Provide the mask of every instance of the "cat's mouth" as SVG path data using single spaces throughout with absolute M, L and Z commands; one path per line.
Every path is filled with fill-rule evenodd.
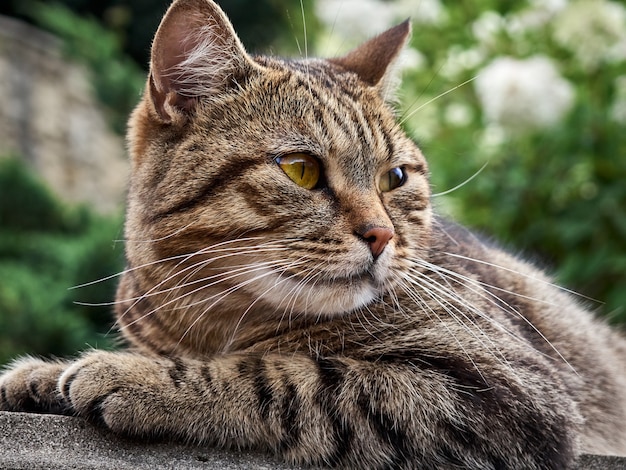
M 295 313 L 313 315 L 339 315 L 349 313 L 367 305 L 375 299 L 380 297 L 385 291 L 388 268 L 370 265 L 348 273 L 326 272 L 322 270 L 298 272 L 285 270 L 278 275 L 269 272 L 265 275 L 257 276 L 258 282 L 254 282 L 250 286 L 259 299 L 272 305 L 277 312 L 287 311 L 291 314 Z
M 381 283 L 376 280 L 371 268 L 367 268 L 352 274 L 342 275 L 333 274 L 331 275 L 327 274 L 318 276 L 314 282 L 321 286 L 338 286 L 336 285 L 352 286 L 364 283 L 374 286 L 379 286 Z M 302 275 L 302 273 L 287 271 L 283 275 L 299 281 L 306 283 L 309 276 Z

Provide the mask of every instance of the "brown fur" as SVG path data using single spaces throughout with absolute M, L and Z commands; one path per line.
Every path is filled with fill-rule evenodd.
M 387 103 L 392 64 L 409 35 L 408 23 L 401 24 L 339 59 L 290 61 L 247 55 L 223 12 L 210 0 L 176 0 L 156 33 L 146 93 L 131 118 L 128 141 L 133 163 L 126 224 L 128 266 L 119 285 L 116 312 L 121 331 L 132 347 L 126 352 L 89 352 L 76 362 L 50 363 L 33 359 L 18 360 L 0 379 L 0 409 L 73 413 L 90 418 L 119 433 L 142 437 L 165 436 L 235 448 L 261 448 L 294 462 L 352 468 L 568 468 L 580 452 L 626 454 L 626 341 L 594 318 L 537 269 L 432 214 L 426 160 L 402 131 Z M 302 189 L 280 169 L 279 158 L 296 152 L 317 158 L 323 173 L 315 189 Z M 403 179 L 397 187 L 382 192 L 380 180 L 400 168 Z

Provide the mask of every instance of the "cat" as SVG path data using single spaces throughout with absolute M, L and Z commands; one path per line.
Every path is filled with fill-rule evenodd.
M 72 361 L 16 360 L 0 377 L 0 410 L 70 414 L 85 417 L 119 434 L 143 438 L 169 438 L 236 449 L 253 448 L 272 453 L 288 462 L 346 468 L 495 469 L 562 469 L 571 467 L 581 452 L 626 455 L 626 340 L 595 318 L 537 268 L 432 211 L 426 158 L 397 124 L 392 107 L 395 63 L 411 32 L 406 21 L 337 58 L 289 60 L 248 55 L 223 11 L 212 0 L 175 0 L 156 31 L 145 94 L 129 120 L 128 143 L 132 164 L 126 223 L 127 268 L 122 274 L 116 300 L 117 323 L 130 348 L 115 352 L 93 350 Z

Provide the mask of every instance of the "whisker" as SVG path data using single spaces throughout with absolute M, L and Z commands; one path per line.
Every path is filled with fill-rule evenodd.
M 97 303 L 89 303 L 77 301 L 73 303 L 78 305 L 95 307 L 102 306 L 112 306 L 129 302 L 130 301 L 139 301 L 143 299 L 179 289 L 197 283 L 219 276 L 217 275 L 192 281 L 185 284 L 178 284 L 173 287 L 161 290 L 156 290 L 162 285 L 170 281 L 175 277 L 189 270 L 196 269 L 191 273 L 186 275 L 184 279 L 187 279 L 212 262 L 217 260 L 235 256 L 239 256 L 249 254 L 255 254 L 265 251 L 283 251 L 288 248 L 282 247 L 280 248 L 262 249 L 256 249 L 248 251 L 240 251 L 226 254 L 206 260 L 202 260 L 174 273 L 170 275 L 182 262 L 179 263 L 169 271 L 168 276 L 163 279 L 149 290 L 145 293 L 139 296 L 109 302 Z M 199 251 L 186 257 L 185 261 L 192 257 L 207 253 Z M 235 250 L 230 248 L 228 251 Z M 224 250 L 217 250 L 223 252 Z
M 330 32 L 328 33 L 328 37 L 332 37 L 335 31 L 335 30 L 341 9 L 343 6 L 343 1 L 341 1 L 338 7 L 335 11 L 335 15 L 332 23 Z M 339 50 L 335 51 L 334 50 L 332 54 L 328 49 L 328 45 L 326 51 L 324 51 L 323 57 L 337 56 L 339 52 Z
M 403 124 L 415 114 L 425 107 L 444 96 L 454 91 L 471 82 L 479 76 L 477 75 L 451 88 L 446 91 L 439 94 L 418 107 L 407 114 L 399 121 L 399 125 Z
M 507 271 L 526 278 L 549 286 L 568 293 L 585 299 L 599 304 L 603 304 L 603 302 L 584 295 L 575 291 L 539 278 L 499 265 L 487 261 L 469 257 L 463 255 L 447 252 L 442 252 L 443 254 L 465 260 L 474 262 Z
M 266 264 L 273 264 L 280 261 L 268 261 L 252 269 L 238 269 L 236 274 L 231 274 L 230 272 L 222 273 L 218 275 L 209 277 L 212 279 L 216 277 L 222 276 L 223 278 L 201 286 L 189 292 L 183 294 L 162 304 L 126 325 L 125 326 L 127 327 L 168 306 L 205 289 L 216 285 L 223 282 L 251 272 L 266 269 Z M 176 307 L 172 310 L 186 309 L 209 301 L 221 295 L 222 292 L 210 296 L 183 306 Z M 244 285 L 248 284 L 253 281 L 246 281 Z M 261 277 L 256 277 L 252 280 L 256 280 Z M 230 291 L 232 287 L 225 291 L 226 292 Z
M 117 326 L 119 326 L 120 322 L 136 304 L 146 297 L 159 294 L 158 289 L 164 284 L 187 270 L 191 270 L 196 269 L 196 271 L 205 267 L 213 261 L 231 256 L 237 256 L 242 254 L 257 253 L 267 250 L 277 248 L 281 251 L 287 248 L 283 245 L 279 245 L 277 240 L 273 240 L 262 244 L 247 247 L 221 248 L 217 251 L 213 248 L 237 241 L 247 241 L 264 238 L 262 237 L 250 237 L 246 238 L 241 238 L 220 243 L 202 249 L 189 255 L 175 266 L 171 268 L 166 277 L 160 282 L 139 297 L 132 299 L 124 299 L 115 303 L 127 302 L 134 299 L 134 303 L 131 305 L 120 315 L 112 326 L 110 331 Z M 229 253 L 193 264 L 182 270 L 176 272 L 176 268 L 193 256 L 204 254 L 210 254 L 210 249 L 214 253 L 220 253 L 243 249 L 245 252 L 237 251 L 234 253 Z M 298 239 L 285 239 L 284 241 L 292 241 Z M 166 299 L 166 303 L 170 305 L 171 301 Z M 174 289 L 181 288 L 178 284 Z M 140 319 L 146 318 L 143 315 Z M 189 278 L 186 275 L 185 280 Z M 215 279 L 215 276 L 210 277 Z
M 244 241 L 251 241 L 261 239 L 264 237 L 250 237 L 250 238 L 230 240 L 222 242 L 192 253 L 182 254 L 149 262 L 136 267 L 128 268 L 120 272 L 92 281 L 67 288 L 68 290 L 72 290 L 86 287 L 118 277 L 135 271 L 163 263 L 193 256 L 212 249 L 216 247 L 232 243 Z M 230 250 L 239 249 L 235 247 Z
M 290 327 L 293 319 L 297 299 L 302 291 L 307 287 L 310 281 L 321 275 L 320 270 L 324 264 L 320 262 L 306 269 L 300 273 L 301 278 L 298 283 L 291 288 L 289 292 L 285 295 L 285 299 L 275 308 L 275 313 L 282 307 L 283 311 L 279 321 L 277 323 L 276 332 L 278 333 L 285 318 L 287 315 L 289 328 Z M 302 313 L 307 314 L 308 296 L 306 301 L 305 299 L 305 306 Z M 313 287 L 309 287 L 309 295 L 312 291 Z
M 219 296 L 219 297 L 208 306 L 203 311 L 189 326 L 182 335 L 179 341 L 179 345 L 182 341 L 189 333 L 196 324 L 216 305 L 234 292 L 265 277 L 275 274 L 278 270 L 274 269 L 269 271 L 264 272 L 259 275 L 231 287 L 224 291 L 197 302 L 190 304 L 188 307 L 200 304 Z M 259 271 L 265 269 L 265 266 L 258 268 Z M 256 268 L 248 272 L 257 270 Z M 294 265 L 298 263 L 293 262 Z
M 306 21 L 306 17 L 303 2 L 303 0 L 300 0 L 300 5 L 303 25 L 304 43 L 304 53 L 306 76 L 309 95 L 314 102 L 315 100 L 311 87 L 310 74 L 309 62 L 308 57 L 308 38 Z
M 286 14 L 289 21 L 290 28 L 295 40 L 297 49 L 300 57 L 304 57 L 304 56 L 300 42 L 298 38 L 298 32 L 297 32 L 291 15 L 289 9 L 287 9 Z M 306 46 L 305 44 L 305 48 L 306 50 Z M 302 9 L 302 4 L 301 7 Z
M 462 351 L 486 384 L 488 383 L 482 374 L 480 369 L 464 346 L 455 334 L 450 329 L 437 313 L 421 296 L 415 289 L 412 289 L 406 285 L 404 281 L 400 281 L 400 285 L 403 289 L 408 297 L 413 300 L 416 305 L 424 307 L 437 319 Z M 429 294 L 444 310 L 448 310 L 446 306 L 438 299 L 430 293 Z M 451 317 L 458 321 L 452 313 Z M 459 323 L 467 329 L 467 327 L 461 322 Z M 414 285 L 416 284 L 408 280 Z M 470 333 L 475 334 L 470 331 Z
M 414 259 L 415 263 L 420 264 L 427 269 L 441 273 L 444 273 L 450 276 L 456 277 L 469 283 L 475 283 L 487 288 L 495 290 L 518 297 L 524 299 L 552 306 L 559 306 L 556 304 L 547 300 L 534 297 L 506 289 L 475 279 L 460 274 L 456 272 L 425 261 L 424 260 Z M 495 299 L 513 309 L 509 304 L 499 297 L 485 289 L 485 293 L 494 297 Z M 464 285 L 469 286 L 469 284 L 465 284 Z
M 496 287 L 470 278 L 422 260 L 414 260 L 427 269 L 442 276 L 450 276 L 452 280 L 467 288 L 504 312 L 508 312 L 521 319 L 539 335 L 542 339 L 575 374 L 576 371 L 560 352 L 539 329 L 518 310 L 498 296 L 491 292 L 485 289 L 479 289 L 477 284 L 487 287 Z M 525 341 L 516 334 L 479 309 L 474 310 L 477 314 L 502 330 L 510 336 L 521 343 Z M 544 356 L 550 358 L 550 356 L 540 351 L 538 352 Z M 531 300 L 539 300 L 526 296 L 522 296 Z M 500 289 L 515 295 L 515 293 Z M 459 300 L 465 300 L 457 296 Z M 467 306 L 474 307 L 466 303 Z M 413 272 L 419 273 L 418 270 Z M 423 277 L 425 274 L 420 273 Z M 449 295 L 453 295 L 452 294 L 445 292 Z M 502 303 L 506 308 L 502 307 Z
M 169 234 L 159 238 L 153 239 L 147 239 L 143 240 L 137 239 L 130 239 L 128 238 L 119 240 L 119 239 L 114 242 L 135 243 L 152 243 L 165 240 L 175 236 L 182 232 L 197 222 L 193 221 Z
M 298 265 L 302 261 L 304 261 L 304 256 L 295 262 L 291 264 L 286 265 L 280 270 L 275 270 L 278 274 L 279 280 L 272 286 L 268 288 L 263 292 L 259 295 L 256 298 L 247 308 L 241 315 L 234 329 L 230 339 L 229 344 L 233 342 L 235 338 L 237 332 L 244 318 L 257 302 L 274 289 L 283 283 L 288 281 L 294 277 L 302 274 L 300 273 L 295 273 L 285 278 L 282 278 L 282 274 L 287 270 L 292 268 Z M 280 327 L 280 321 L 279 324 Z
M 308 45 L 307 28 L 306 23 L 305 12 L 303 4 L 303 0 L 300 0 L 300 5 L 303 24 L 304 43 L 305 49 L 305 59 L 308 59 Z
M 476 177 L 486 168 L 489 163 L 490 162 L 486 162 L 480 169 L 471 176 L 461 183 L 454 187 L 448 190 L 439 193 L 435 193 L 431 195 L 432 198 L 437 197 L 449 194 L 461 188 L 470 182 Z
M 406 109 L 399 118 L 400 122 L 404 122 L 403 120 L 408 112 L 411 112 L 412 109 L 421 98 L 431 86 L 435 79 L 439 74 L 444 65 L 443 62 L 435 72 L 432 75 L 429 80 L 429 81 L 419 94 L 413 101 Z M 407 120 L 409 116 L 408 115 Z
M 423 288 L 427 286 L 426 292 L 449 314 L 473 336 L 478 341 L 488 349 L 492 349 L 483 341 L 482 337 L 486 338 L 493 348 L 500 356 L 501 354 L 496 345 L 488 334 L 482 330 L 478 324 L 473 320 L 460 308 L 454 302 L 458 303 L 459 305 L 499 326 L 495 321 L 483 313 L 480 309 L 468 302 L 462 297 L 457 295 L 452 289 L 449 291 L 445 289 L 438 283 L 424 274 L 417 271 L 410 272 L 406 275 L 415 280 L 417 285 Z M 470 324 L 482 335 L 480 336 L 473 331 L 462 319 L 466 320 Z M 417 276 L 415 274 L 419 275 L 419 281 Z

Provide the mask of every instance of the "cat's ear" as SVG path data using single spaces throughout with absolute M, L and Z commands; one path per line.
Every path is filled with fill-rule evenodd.
M 387 99 L 393 92 L 397 84 L 396 72 L 394 66 L 402 50 L 409 40 L 411 29 L 409 19 L 369 40 L 344 56 L 339 58 L 330 59 L 330 62 L 340 66 L 349 71 L 356 73 L 362 81 L 371 86 L 378 88 L 382 96 Z
M 183 122 L 196 104 L 199 97 L 211 95 L 222 92 L 238 77 L 254 66 L 224 12 L 212 0 L 176 0 L 167 11 L 157 31 L 152 46 L 149 83 L 151 99 L 157 114 L 165 123 Z

